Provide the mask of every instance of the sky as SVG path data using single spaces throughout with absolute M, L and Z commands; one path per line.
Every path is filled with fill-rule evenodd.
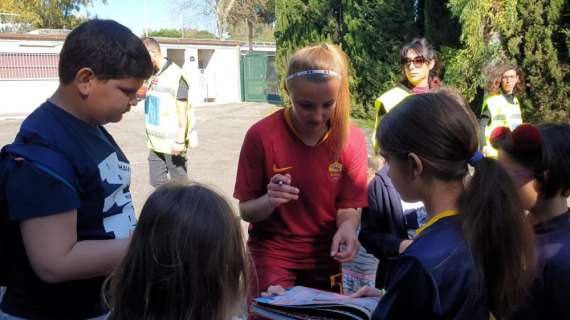
M 173 0 L 107 0 L 107 4 L 103 4 L 101 0 L 94 0 L 93 5 L 85 7 L 81 10 L 80 14 L 87 15 L 92 18 L 96 16 L 101 19 L 112 19 L 128 27 L 137 35 L 143 35 L 145 28 L 156 30 L 169 28 L 176 29 L 180 29 L 184 23 L 184 28 L 191 28 L 210 31 L 215 34 L 215 23 L 213 17 L 205 17 L 194 10 L 189 9 L 181 10 L 175 5 L 181 1 Z M 146 3 L 146 16 L 145 13 L 145 1 Z

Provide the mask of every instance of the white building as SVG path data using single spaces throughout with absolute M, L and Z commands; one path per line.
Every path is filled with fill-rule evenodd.
M 3 102 L 0 106 L 0 114 L 11 114 L 28 113 L 32 111 L 54 92 L 58 85 L 57 66 L 65 35 L 59 34 L 22 34 L 0 33 L 0 96 Z M 236 41 L 203 40 L 166 38 L 156 38 L 161 45 L 161 50 L 165 56 L 171 59 L 180 66 L 187 75 L 190 82 L 190 102 L 195 105 L 206 102 L 225 103 L 241 102 L 242 98 L 240 67 L 240 57 L 247 52 L 248 46 Z M 271 44 L 259 44 L 253 47 L 255 52 L 262 52 L 269 55 L 274 55 L 275 46 Z

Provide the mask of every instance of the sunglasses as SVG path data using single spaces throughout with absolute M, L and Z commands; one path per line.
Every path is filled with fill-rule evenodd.
M 415 68 L 419 68 L 423 66 L 428 60 L 426 59 L 422 56 L 417 56 L 412 59 L 407 58 L 403 58 L 401 61 L 404 66 L 408 67 L 410 63 L 414 63 L 413 64 Z

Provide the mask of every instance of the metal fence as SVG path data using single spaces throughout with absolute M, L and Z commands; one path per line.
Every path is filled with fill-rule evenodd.
M 51 80 L 58 79 L 58 71 L 59 53 L 4 53 L 0 52 L 0 80 Z
M 242 101 L 255 102 L 268 102 L 278 104 L 282 103 L 279 95 L 277 74 L 275 68 L 275 56 L 261 53 L 250 54 L 242 55 L 240 60 L 241 74 Z

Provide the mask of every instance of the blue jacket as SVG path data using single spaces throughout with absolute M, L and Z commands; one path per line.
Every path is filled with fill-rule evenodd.
M 374 320 L 385 319 L 489 319 L 489 311 L 484 288 L 477 290 L 474 281 L 474 263 L 462 233 L 461 221 L 459 215 L 441 219 L 422 232 L 398 259 L 394 269 L 387 282 L 387 292 L 381 299 L 373 315 Z
M 399 253 L 399 245 L 402 240 L 408 239 L 406 223 L 400 197 L 387 174 L 388 170 L 387 165 L 376 173 L 368 188 L 368 207 L 363 209 L 362 214 L 361 231 L 360 229 L 359 240 L 368 253 L 373 255 L 380 260 L 376 276 L 376 288 L 383 288 L 387 277 Z
M 538 272 L 536 280 L 534 282 L 527 300 L 514 315 L 512 319 L 516 320 L 545 319 L 570 319 L 570 311 L 568 295 L 570 291 L 570 209 L 568 212 L 543 223 L 536 225 L 535 228 L 538 256 Z

